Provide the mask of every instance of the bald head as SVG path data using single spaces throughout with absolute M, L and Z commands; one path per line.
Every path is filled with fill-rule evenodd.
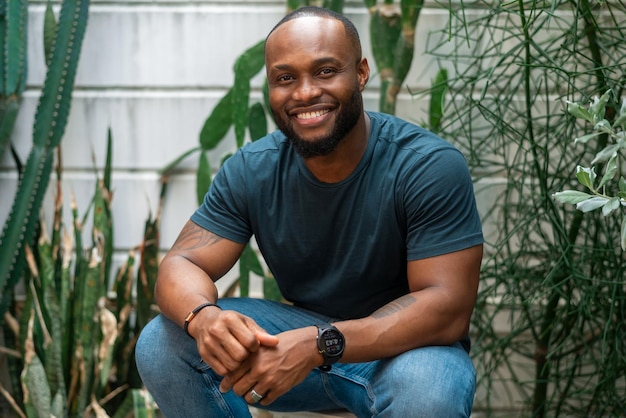
M 352 22 L 344 16 L 331 10 L 323 8 L 311 6 L 306 6 L 297 9 L 284 16 L 269 33 L 266 39 L 266 42 L 274 32 L 285 23 L 299 18 L 308 17 L 316 17 L 328 19 L 333 19 L 339 22 L 344 26 L 345 34 L 358 60 L 362 58 L 362 53 L 359 34 L 356 28 Z

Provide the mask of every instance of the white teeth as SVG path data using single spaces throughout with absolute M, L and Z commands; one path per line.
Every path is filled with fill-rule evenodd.
M 328 113 L 328 110 L 321 110 L 323 111 L 318 111 L 302 113 L 298 114 L 297 117 L 299 119 L 309 119 L 321 116 L 324 114 Z

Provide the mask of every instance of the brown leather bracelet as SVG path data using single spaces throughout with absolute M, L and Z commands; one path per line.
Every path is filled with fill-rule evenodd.
M 216 304 L 208 302 L 207 302 L 198 306 L 188 313 L 188 314 L 185 319 L 184 323 L 184 327 L 183 327 L 186 333 L 191 337 L 191 336 L 188 331 L 188 328 L 189 324 L 195 317 L 198 312 L 207 307 L 213 306 L 222 309 L 221 307 L 220 307 Z

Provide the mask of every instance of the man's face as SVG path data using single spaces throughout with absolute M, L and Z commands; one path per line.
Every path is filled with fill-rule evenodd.
M 276 124 L 294 145 L 303 158 L 327 155 L 334 150 L 341 140 L 350 133 L 363 112 L 361 93 L 369 77 L 369 68 L 366 60 L 360 60 L 347 37 L 342 22 L 333 19 L 316 17 L 302 17 L 284 23 L 271 34 L 267 41 L 265 54 L 270 104 Z

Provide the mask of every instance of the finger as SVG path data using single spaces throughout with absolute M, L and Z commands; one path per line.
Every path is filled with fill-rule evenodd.
M 268 346 L 276 346 L 279 340 L 277 336 L 270 334 L 261 327 L 254 321 L 250 318 L 246 323 L 249 328 L 254 334 L 257 341 L 259 345 Z M 255 348 L 258 349 L 258 346 Z
M 252 405 L 263 402 L 265 398 L 265 393 L 262 391 L 257 387 L 253 387 L 245 394 L 244 399 L 246 402 Z
M 245 368 L 243 363 L 239 368 L 226 374 L 222 380 L 220 384 L 220 392 L 225 393 L 232 389 L 238 394 L 241 395 L 245 394 L 245 390 L 252 386 L 249 384 L 245 385 L 239 381 L 250 372 L 250 368 L 246 366 Z M 237 393 L 234 387 L 238 382 L 242 392 Z
M 278 344 L 279 340 L 277 336 L 269 334 L 264 331 L 256 334 L 257 339 L 261 345 L 266 346 L 271 346 L 269 347 L 275 346 Z

